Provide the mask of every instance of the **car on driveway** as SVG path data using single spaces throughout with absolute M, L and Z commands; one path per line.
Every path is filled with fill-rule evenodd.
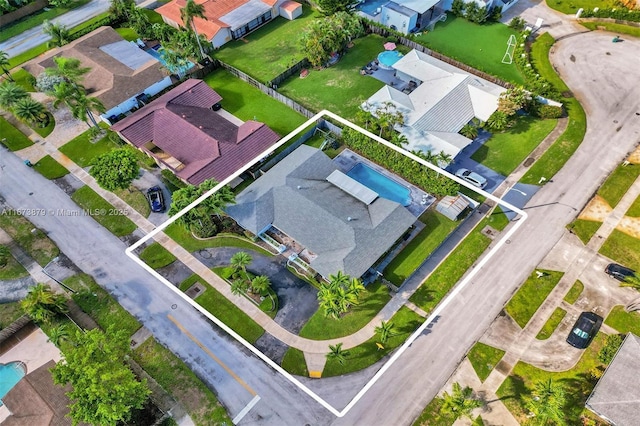
M 635 276 L 635 271 L 615 263 L 611 263 L 606 266 L 605 271 L 608 275 L 617 280 L 623 282 L 625 281 L 627 277 Z
M 573 326 L 569 335 L 566 340 L 568 344 L 576 348 L 581 349 L 586 349 L 598 331 L 603 322 L 603 318 L 592 312 L 582 312 Z
M 158 185 L 147 190 L 147 198 L 149 202 L 152 212 L 165 212 L 165 205 L 162 190 Z
M 477 173 L 472 171 L 465 168 L 461 168 L 456 171 L 455 175 L 466 181 L 471 184 L 481 189 L 485 188 L 487 184 L 487 179 Z

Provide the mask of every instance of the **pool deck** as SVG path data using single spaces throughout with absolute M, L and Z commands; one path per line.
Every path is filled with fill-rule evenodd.
M 345 174 L 358 163 L 363 163 L 388 178 L 402 185 L 410 190 L 411 203 L 406 208 L 417 218 L 429 208 L 436 200 L 436 198 L 375 163 L 363 157 L 348 149 L 345 149 L 337 156 L 333 160 L 339 170 Z
M 5 364 L 15 361 L 19 361 L 25 364 L 28 373 L 35 370 L 48 362 L 52 360 L 58 362 L 62 357 L 60 350 L 54 344 L 50 342 L 46 334 L 40 328 L 36 328 L 20 342 L 8 350 L 0 356 L 0 363 Z

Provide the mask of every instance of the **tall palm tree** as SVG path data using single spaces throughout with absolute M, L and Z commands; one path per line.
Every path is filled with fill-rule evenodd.
M 20 86 L 14 82 L 9 82 L 5 81 L 4 83 L 0 84 L 0 107 L 7 109 L 11 108 L 20 100 L 29 96 L 25 89 Z
M 447 391 L 443 395 L 443 403 L 441 409 L 443 413 L 455 416 L 456 419 L 463 416 L 473 420 L 472 414 L 472 410 L 481 406 L 482 406 L 482 401 L 473 398 L 473 390 L 469 387 L 462 388 L 459 383 L 453 383 L 453 389 L 450 395 Z
M 34 321 L 48 323 L 58 314 L 69 312 L 66 303 L 65 295 L 55 294 L 48 285 L 40 283 L 30 288 L 26 296 L 21 302 L 21 306 L 25 313 L 29 315 Z
M 251 287 L 253 292 L 260 294 L 267 291 L 271 287 L 271 283 L 269 279 L 265 274 L 260 276 L 256 276 L 251 282 Z
M 630 287 L 634 288 L 639 291 L 640 291 L 640 275 L 634 274 L 635 275 L 627 276 L 626 278 L 620 285 L 620 286 L 625 287 Z
M 241 295 L 245 293 L 248 289 L 247 281 L 242 279 L 237 279 L 231 282 L 231 292 L 235 295 Z
M 16 102 L 13 108 L 13 112 L 16 117 L 26 122 L 36 124 L 44 128 L 48 123 L 48 118 L 46 108 L 41 103 L 30 97 L 25 97 Z
M 75 87 L 81 87 L 79 84 L 83 76 L 88 73 L 91 69 L 87 67 L 81 67 L 80 60 L 75 58 L 69 58 L 60 56 L 52 58 L 57 66 L 45 69 L 45 73 L 48 75 L 60 76 Z
M 13 82 L 14 80 L 9 71 L 10 63 L 7 53 L 1 50 L 0 51 L 0 67 L 9 80 Z
M 375 327 L 375 333 L 380 335 L 380 343 L 385 344 L 389 337 L 394 335 L 393 331 L 395 327 L 391 321 L 381 321 L 380 326 Z
M 342 349 L 343 343 L 338 343 L 335 345 L 329 345 L 330 352 L 326 354 L 326 359 L 334 359 L 343 366 L 346 360 L 346 359 L 350 354 L 349 350 Z
M 526 407 L 535 416 L 531 419 L 531 423 L 540 426 L 555 425 L 559 426 L 566 425 L 564 410 L 566 403 L 565 391 L 562 385 L 558 383 L 554 383 L 552 379 L 536 382 L 531 397 L 524 397 Z
M 329 285 L 328 283 L 329 288 L 334 289 L 340 287 L 345 287 L 349 285 L 350 277 L 350 276 L 345 274 L 341 271 L 339 271 L 334 275 L 329 275 Z
M 70 42 L 71 38 L 69 30 L 63 24 L 53 23 L 47 20 L 43 21 L 43 32 L 51 37 L 51 39 L 48 43 L 49 47 L 60 47 Z
M 202 19 L 207 20 L 207 19 L 204 13 L 204 7 L 202 4 L 198 4 L 193 0 L 187 0 L 185 7 L 180 9 L 181 17 L 182 21 L 185 26 L 189 26 L 193 32 L 199 48 L 202 60 L 205 56 L 205 54 L 201 44 L 197 30 L 194 22 L 194 18 L 198 17 Z
M 82 91 L 77 91 L 73 97 L 67 105 L 68 105 L 74 118 L 79 119 L 87 123 L 90 128 L 92 124 L 95 128 L 99 128 L 98 123 L 93 113 L 93 111 L 100 113 L 106 112 L 106 109 L 103 103 L 98 99 L 93 97 L 89 97 Z
M 231 266 L 233 267 L 236 272 L 242 271 L 244 275 L 247 282 L 251 281 L 250 280 L 246 268 L 252 261 L 252 257 L 247 253 L 242 251 L 236 253 L 231 257 L 230 262 Z
M 217 191 L 202 202 L 198 208 L 202 207 L 204 214 L 211 215 L 215 215 L 219 218 L 226 213 L 224 210 L 229 204 L 235 204 L 235 195 L 228 186 L 224 186 Z M 198 188 L 199 197 L 218 185 L 218 182 L 212 179 L 208 179 L 200 184 Z
M 183 55 L 172 49 L 167 49 L 163 47 L 158 50 L 163 60 L 164 67 L 168 70 L 170 74 L 177 74 L 180 79 L 184 77 L 186 68 L 189 62 Z

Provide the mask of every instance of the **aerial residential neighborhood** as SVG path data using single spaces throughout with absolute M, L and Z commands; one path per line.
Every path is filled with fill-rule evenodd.
M 7 425 L 504 425 L 637 425 L 640 402 L 640 84 L 640 3 L 634 0 L 393 1 L 383 0 L 172 0 L 168 1 L 10 0 L 0 3 L 0 424 Z

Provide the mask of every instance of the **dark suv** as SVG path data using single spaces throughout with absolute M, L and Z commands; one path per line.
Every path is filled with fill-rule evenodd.
M 603 318 L 592 312 L 582 312 L 572 328 L 570 333 L 566 340 L 568 344 L 576 348 L 581 349 L 587 348 L 591 341 L 598 331 L 603 322 Z
M 609 275 L 619 281 L 624 282 L 627 277 L 635 276 L 635 271 L 615 263 L 611 263 L 606 266 L 605 272 Z
M 147 198 L 149 202 L 152 212 L 165 212 L 165 206 L 163 194 L 161 189 L 158 185 L 147 190 Z

